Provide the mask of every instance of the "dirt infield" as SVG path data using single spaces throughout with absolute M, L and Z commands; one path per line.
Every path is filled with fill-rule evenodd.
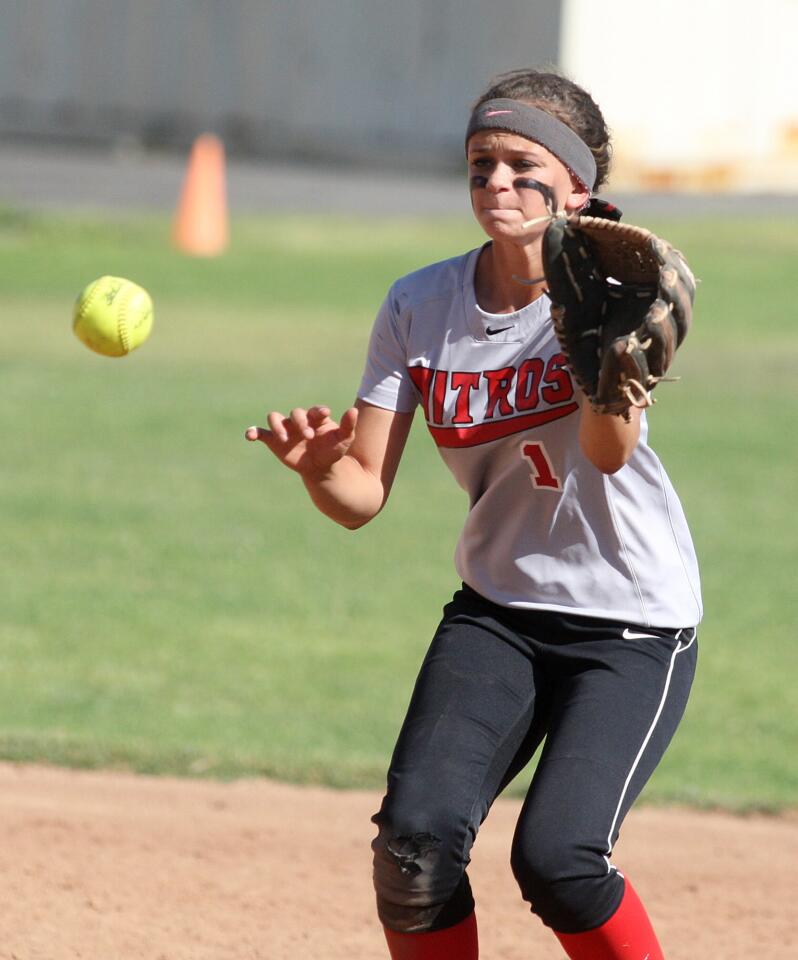
M 251 780 L 227 784 L 0 764 L 0 872 L 3 888 L 0 911 L 0 957 L 18 960 L 362 960 L 382 960 L 387 956 L 372 908 L 369 843 L 374 829 L 368 821 L 380 798 L 373 792 L 344 793 Z M 669 960 L 755 960 L 798 955 L 793 913 L 798 889 L 798 816 L 752 817 L 644 807 L 630 814 L 614 858 L 633 878 L 654 917 Z M 494 960 L 560 960 L 562 953 L 550 933 L 529 915 L 516 890 L 506 860 L 518 802 L 501 800 L 495 805 L 475 848 L 471 874 L 478 905 L 483 958 Z

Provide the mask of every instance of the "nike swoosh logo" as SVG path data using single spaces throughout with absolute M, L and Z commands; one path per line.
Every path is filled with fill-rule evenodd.
M 512 328 L 512 325 L 509 325 L 502 328 L 495 328 L 487 327 L 485 331 L 487 335 L 494 335 L 499 333 L 504 332 Z
M 642 639 L 659 639 L 659 637 L 655 635 L 644 633 L 635 632 L 625 628 L 622 633 L 623 639 L 631 640 Z

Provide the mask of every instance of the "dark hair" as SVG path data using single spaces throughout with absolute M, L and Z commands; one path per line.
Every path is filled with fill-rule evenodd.
M 489 100 L 500 98 L 516 99 L 545 111 L 567 125 L 587 144 L 594 156 L 597 168 L 597 174 L 594 192 L 607 181 L 610 168 L 612 150 L 609 132 L 600 109 L 589 93 L 576 83 L 559 74 L 531 69 L 520 69 L 498 75 L 473 105 L 472 109 Z

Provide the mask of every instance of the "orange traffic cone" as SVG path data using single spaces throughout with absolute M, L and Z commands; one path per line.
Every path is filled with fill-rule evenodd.
M 176 248 L 187 254 L 198 256 L 216 256 L 223 252 L 228 243 L 228 220 L 225 175 L 225 159 L 223 142 L 213 134 L 203 134 L 195 140 L 191 152 L 173 227 L 173 242 Z

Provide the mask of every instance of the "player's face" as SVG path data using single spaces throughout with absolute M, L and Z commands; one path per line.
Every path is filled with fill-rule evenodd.
M 547 201 L 556 210 L 578 211 L 590 194 L 575 179 L 561 161 L 543 146 L 513 133 L 487 130 L 476 133 L 469 141 L 467 154 L 472 205 L 477 220 L 489 237 L 495 240 L 529 239 L 531 231 L 520 226 L 526 221 L 547 214 Z M 542 235 L 542 229 L 531 232 Z

